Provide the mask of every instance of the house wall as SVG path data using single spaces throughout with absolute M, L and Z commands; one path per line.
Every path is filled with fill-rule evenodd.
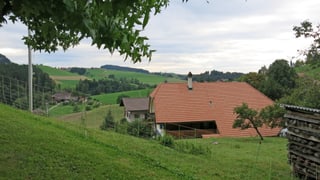
M 156 124 L 156 134 L 162 136 L 166 135 L 165 134 L 165 132 L 164 125 L 162 124 Z
M 144 112 L 140 111 L 127 111 L 126 115 L 126 119 L 130 122 L 136 119 L 141 119 L 145 120 L 147 118 L 146 115 L 147 112 L 143 111 Z

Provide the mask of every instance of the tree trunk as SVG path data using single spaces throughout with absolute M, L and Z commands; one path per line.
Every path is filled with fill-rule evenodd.
M 263 137 L 259 131 L 257 127 L 254 127 L 254 128 L 260 137 L 261 140 L 263 140 Z

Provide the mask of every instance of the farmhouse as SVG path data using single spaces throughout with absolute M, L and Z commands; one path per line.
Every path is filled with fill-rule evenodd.
M 163 135 L 165 133 L 180 137 L 205 137 L 220 136 L 229 137 L 252 136 L 256 136 L 257 135 L 256 131 L 252 128 L 245 130 L 238 129 L 233 129 L 232 126 L 236 116 L 233 111 L 236 106 L 240 106 L 244 102 L 248 104 L 250 108 L 259 109 L 273 104 L 273 101 L 257 90 L 248 84 L 243 82 L 206 82 L 202 83 L 192 82 L 192 74 L 189 73 L 187 83 L 165 83 L 158 85 L 154 91 L 150 95 L 149 111 L 151 116 L 155 121 L 157 133 Z M 263 136 L 275 136 L 279 133 L 279 128 L 271 129 L 267 127 L 263 127 L 258 129 Z
M 124 114 L 126 119 L 130 122 L 134 120 L 135 119 L 141 119 L 145 120 L 147 117 L 149 105 L 149 98 L 145 97 L 147 98 L 122 98 L 121 103 L 120 101 L 120 106 L 124 106 Z
M 54 93 L 56 94 L 52 95 L 52 99 L 57 102 L 62 102 L 71 101 L 75 100 L 75 96 L 74 98 L 71 93 L 67 92 L 60 92 L 58 93 Z

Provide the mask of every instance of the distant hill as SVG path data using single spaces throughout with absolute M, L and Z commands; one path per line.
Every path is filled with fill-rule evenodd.
M 243 73 L 235 72 L 222 72 L 214 70 L 210 71 L 212 72 L 206 71 L 206 72 L 194 75 L 193 76 L 193 80 L 200 82 L 205 82 L 224 81 L 233 81 L 237 79 L 238 78 L 243 75 Z
M 149 74 L 149 71 L 142 69 L 135 68 L 125 67 L 113 65 L 104 65 L 100 67 L 108 70 L 118 70 L 123 71 L 136 72 Z
M 0 64 L 8 64 L 12 62 L 5 56 L 1 54 L 0 55 Z

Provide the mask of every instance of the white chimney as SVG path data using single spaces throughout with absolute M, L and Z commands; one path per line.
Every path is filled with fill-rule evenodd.
M 188 89 L 191 90 L 193 89 L 192 84 L 192 74 L 190 71 L 188 74 Z

